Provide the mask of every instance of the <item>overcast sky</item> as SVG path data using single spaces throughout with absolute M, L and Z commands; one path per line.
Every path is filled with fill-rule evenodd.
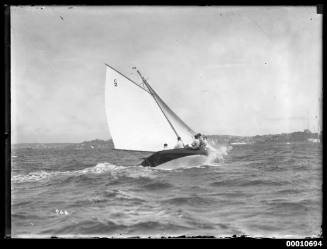
M 271 134 L 296 131 L 308 128 L 313 131 L 317 130 L 320 111 L 319 104 L 322 82 L 322 16 L 317 14 L 314 7 L 74 7 L 11 7 L 11 39 L 12 142 L 80 142 L 93 139 L 109 139 L 110 135 L 106 121 L 104 105 L 105 62 L 135 80 L 140 81 L 132 67 L 137 66 L 162 99 L 194 130 L 206 134 L 252 135 L 261 134 Z

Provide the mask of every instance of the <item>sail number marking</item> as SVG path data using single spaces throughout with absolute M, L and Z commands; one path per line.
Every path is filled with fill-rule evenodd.
M 118 85 L 118 83 L 116 79 L 114 79 L 114 86 L 117 87 Z

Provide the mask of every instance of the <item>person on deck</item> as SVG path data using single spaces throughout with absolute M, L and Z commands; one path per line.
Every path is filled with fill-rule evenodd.
M 206 149 L 206 148 L 208 144 L 207 137 L 205 136 L 201 136 L 199 140 L 200 140 L 200 143 L 199 148 L 202 149 Z
M 166 143 L 165 142 L 163 150 L 167 150 L 168 148 L 168 144 Z
M 194 138 L 193 143 L 192 141 L 191 148 L 194 149 L 199 149 L 200 144 L 200 140 L 199 139 L 201 136 L 201 134 L 199 133 L 195 135 Z
M 177 143 L 174 148 L 175 149 L 184 148 L 184 144 L 182 140 L 181 141 L 181 137 L 178 137 L 177 139 Z

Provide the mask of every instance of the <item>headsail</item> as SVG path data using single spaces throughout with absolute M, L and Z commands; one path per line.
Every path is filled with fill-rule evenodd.
M 185 144 L 190 144 L 192 143 L 195 132 L 182 121 L 167 105 L 159 96 L 153 89 L 151 86 L 149 86 L 154 98 L 156 99 L 157 103 L 157 104 L 161 106 L 161 110 L 165 113 L 165 115 L 172 125 L 178 136 L 180 136 Z
M 109 129 L 116 149 L 134 150 L 141 151 L 158 151 L 163 149 L 163 144 L 167 143 L 169 148 L 173 148 L 177 141 L 175 132 L 167 121 L 167 117 L 185 143 L 190 143 L 192 140 L 193 131 L 166 105 L 154 91 L 153 92 L 145 85 L 138 84 L 117 71 L 113 68 L 107 65 L 106 72 L 105 107 Z

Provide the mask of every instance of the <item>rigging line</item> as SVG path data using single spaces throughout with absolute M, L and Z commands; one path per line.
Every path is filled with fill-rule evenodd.
M 160 105 L 155 97 L 154 91 L 149 84 L 141 74 L 138 69 L 137 72 L 146 86 L 147 86 L 150 92 L 150 93 L 157 104 L 161 111 L 164 115 L 169 124 L 173 130 L 175 134 L 177 137 L 178 139 L 179 135 L 174 127 L 168 118 Z
M 128 80 L 132 82 L 134 84 L 141 88 L 143 90 L 149 93 L 150 95 L 151 93 L 149 91 L 140 85 L 138 84 L 134 81 L 123 74 L 111 66 L 105 63 L 104 64 L 110 68 L 124 77 Z

